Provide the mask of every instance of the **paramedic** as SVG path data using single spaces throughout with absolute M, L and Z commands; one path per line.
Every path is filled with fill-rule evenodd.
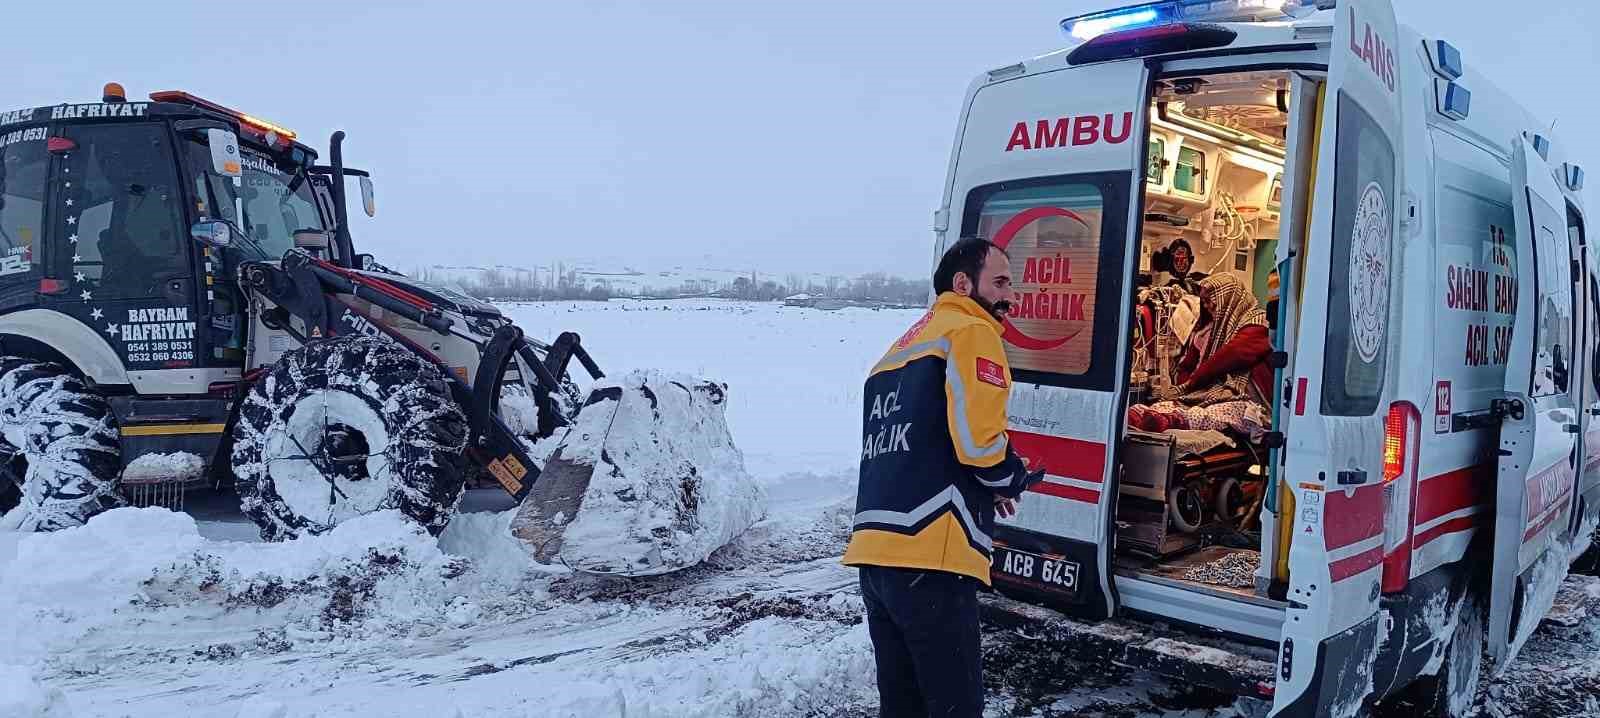
M 935 306 L 890 347 L 865 380 L 864 435 L 854 528 L 842 562 L 860 568 L 859 579 L 876 661 L 881 716 L 977 717 L 983 710 L 977 590 L 990 584 L 991 537 L 996 510 L 1009 517 L 1022 490 L 1043 477 L 1043 471 L 1030 473 L 1009 443 L 1006 430 L 1010 375 L 999 332 L 1011 297 L 1009 259 L 1001 249 L 984 239 L 968 238 L 955 243 L 942 258 L 934 276 Z

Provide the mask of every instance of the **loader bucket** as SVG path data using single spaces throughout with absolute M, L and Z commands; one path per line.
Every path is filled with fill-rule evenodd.
M 726 386 L 711 381 L 655 372 L 637 372 L 617 381 L 597 385 L 556 449 L 550 453 L 537 482 L 520 506 L 511 530 L 541 563 L 561 563 L 579 572 L 626 576 L 645 576 L 671 572 L 697 564 L 763 517 L 762 493 L 746 471 L 741 452 L 734 446 L 725 420 Z

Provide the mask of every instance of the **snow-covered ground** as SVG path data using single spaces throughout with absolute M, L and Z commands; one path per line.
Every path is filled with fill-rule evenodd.
M 0 716 L 283 716 L 875 716 L 872 660 L 853 572 L 838 564 L 853 507 L 861 381 L 878 354 L 916 318 L 917 312 L 850 309 L 828 312 L 763 305 L 698 301 L 511 305 L 506 308 L 534 337 L 575 329 L 608 374 L 646 367 L 702 375 L 729 384 L 728 420 L 751 474 L 765 493 L 767 517 L 697 568 L 649 579 L 603 579 L 534 567 L 508 530 L 513 514 L 494 492 L 473 492 L 442 537 L 435 541 L 389 513 L 363 517 L 324 536 L 279 544 L 256 543 L 252 529 L 202 501 L 191 502 L 198 519 L 157 509 L 125 509 L 104 514 L 82 529 L 47 535 L 0 534 Z M 1107 665 L 1078 665 L 1017 632 L 995 630 L 984 635 L 991 716 L 1231 716 L 1236 710 L 1228 699 Z M 1529 644 L 1511 682 L 1489 686 L 1501 716 L 1534 713 L 1557 685 L 1578 716 L 1596 707 L 1570 688 L 1600 684 L 1595 651 L 1597 623 L 1582 620 Z M 1567 672 L 1561 679 L 1539 666 L 1545 660 Z

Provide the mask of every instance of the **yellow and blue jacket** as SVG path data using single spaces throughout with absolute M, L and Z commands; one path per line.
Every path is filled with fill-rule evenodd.
M 970 576 L 989 585 L 995 496 L 1014 498 L 1024 490 L 1027 471 L 1006 438 L 1010 373 L 1000 336 L 1001 324 L 970 298 L 949 292 L 940 295 L 931 310 L 891 346 L 866 379 L 863 412 L 863 441 L 854 529 L 842 562 L 849 564 L 940 570 Z

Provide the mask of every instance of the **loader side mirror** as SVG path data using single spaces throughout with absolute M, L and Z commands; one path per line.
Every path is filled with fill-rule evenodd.
M 214 172 L 219 175 L 236 178 L 242 176 L 242 166 L 237 137 L 234 133 L 228 130 L 215 128 L 208 128 L 206 132 Z
M 228 221 L 218 220 L 202 219 L 191 226 L 191 236 L 194 240 L 211 247 L 228 247 L 231 243 L 233 229 Z
M 364 211 L 370 217 L 374 217 L 376 209 L 375 204 L 373 183 L 370 176 L 361 176 L 359 181 Z

